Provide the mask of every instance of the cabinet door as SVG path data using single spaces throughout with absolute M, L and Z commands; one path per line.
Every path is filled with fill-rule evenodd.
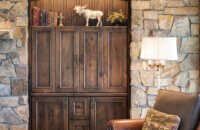
M 102 28 L 100 27 L 81 27 L 80 32 L 80 92 L 102 92 L 103 80 L 103 66 L 102 68 L 103 60 L 103 53 Z
M 52 92 L 54 91 L 55 83 L 55 28 L 49 27 L 33 27 L 32 30 L 32 92 Z
M 127 28 L 125 27 L 105 27 L 104 32 L 104 92 L 127 92 Z
M 106 126 L 108 121 L 114 119 L 123 119 L 127 118 L 127 99 L 124 97 L 94 97 L 96 98 L 92 98 L 91 105 L 91 129 L 94 130 L 106 130 L 107 128 Z
M 79 32 L 77 28 L 78 27 L 58 27 L 56 31 L 56 92 L 76 92 L 78 91 L 79 83 Z
M 68 130 L 68 103 L 67 98 L 57 97 L 33 97 L 32 100 L 32 130 Z
M 69 125 L 69 130 L 90 130 L 89 127 L 89 121 L 85 120 L 70 120 Z

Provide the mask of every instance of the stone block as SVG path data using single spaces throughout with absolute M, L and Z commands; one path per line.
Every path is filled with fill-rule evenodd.
M 26 106 L 20 106 L 16 108 L 14 108 L 14 110 L 20 118 L 24 121 L 28 123 L 29 114 L 29 110 L 28 105 L 24 105 Z
M 12 91 L 12 95 L 16 96 L 17 95 L 27 95 L 28 93 L 28 85 L 26 80 L 24 79 L 12 79 L 11 81 Z
M 199 79 L 199 71 L 197 70 L 191 70 L 190 69 L 189 74 L 190 79 Z
M 0 68 L 1 72 L 0 70 L 0 76 L 9 77 L 16 77 L 15 70 L 13 65 L 10 60 L 6 60 L 2 62 L 0 62 Z
M 10 126 L 10 130 L 28 130 L 28 125 L 26 124 L 22 124 L 20 125 L 12 125 Z
M 167 77 L 173 77 L 179 73 L 180 72 L 180 68 L 178 64 L 179 63 L 173 62 L 166 62 L 166 64 L 163 69 L 160 70 L 160 74 L 161 78 L 165 78 L 164 77 L 166 78 Z M 155 71 L 155 73 L 154 77 L 158 76 L 157 75 L 157 71 Z
M 131 68 L 129 69 L 133 70 L 137 70 L 135 71 L 140 70 L 146 70 L 147 68 L 146 62 L 136 61 L 132 61 L 131 64 Z
M 153 37 L 168 37 L 169 33 L 170 35 L 170 30 L 153 30 Z
M 137 60 L 138 60 L 140 56 L 141 46 L 141 42 L 131 42 L 130 49 L 130 56 L 132 61 Z
M 9 10 L 13 5 L 14 4 L 9 1 L 0 1 L 0 10 Z
M 21 96 L 19 99 L 19 104 L 28 104 L 28 96 Z
M 11 89 L 10 90 L 10 85 L 8 84 L 1 84 L 0 82 L 0 96 L 6 96 L 10 95 Z
M 196 24 L 195 23 L 197 24 L 200 23 L 200 21 L 199 16 L 190 16 L 189 18 L 192 24 Z
M 195 35 L 193 36 L 199 35 L 199 24 L 191 24 L 191 35 Z
M 0 106 L 3 107 L 15 107 L 19 105 L 19 98 L 17 97 L 0 97 Z
M 193 70 L 199 70 L 199 54 L 188 54 L 188 55 L 180 65 L 180 67 L 182 71 Z
M 21 48 L 17 50 L 19 57 L 20 63 L 23 64 L 27 65 L 28 63 L 28 52 L 27 48 Z
M 172 85 L 173 83 L 173 78 L 169 77 L 167 78 L 161 78 L 160 81 L 160 87 Z M 154 80 L 154 86 L 158 87 L 156 86 L 158 86 L 158 82 L 156 77 Z
M 157 11 L 144 11 L 144 19 L 157 19 L 158 18 L 158 14 Z
M 12 109 L 7 108 L 3 108 L 0 112 L 0 122 L 3 123 L 5 122 L 11 124 L 18 124 L 23 123 L 21 119 L 15 114 L 16 113 L 11 110 Z
M 131 32 L 132 36 L 132 42 L 138 42 L 142 41 L 142 36 L 143 30 L 135 30 Z
M 141 118 L 145 118 L 147 113 L 149 109 L 150 108 L 142 108 Z
M 178 54 L 178 62 L 182 62 L 185 58 L 187 55 L 188 54 Z
M 143 17 L 142 11 L 134 10 L 132 10 L 131 15 L 131 28 L 134 29 L 132 28 L 137 29 L 142 29 L 143 27 L 143 19 L 142 21 Z
M 160 29 L 171 29 L 173 21 L 173 16 L 169 15 L 159 15 L 159 25 Z
M 20 39 L 16 39 L 16 43 L 18 48 L 22 48 L 23 47 L 22 42 L 22 40 Z
M 131 71 L 131 75 L 130 73 L 131 79 L 131 84 L 130 82 L 131 86 L 141 86 L 141 82 L 139 72 L 137 71 Z
M 180 92 L 181 90 L 179 87 L 175 86 L 167 86 L 166 90 L 167 89 L 168 90 Z
M 176 17 L 173 24 L 170 35 L 173 36 L 189 36 L 190 34 L 190 25 L 188 17 Z
M 165 10 L 165 14 L 180 15 L 198 15 L 199 14 L 199 10 L 198 7 L 181 7 L 177 8 L 165 8 L 164 12 Z
M 139 88 L 131 87 L 131 106 L 133 106 L 142 107 L 147 106 L 147 99 L 146 95 L 145 90 L 144 90 L 141 88 Z
M 140 75 L 141 81 L 143 86 L 153 86 L 153 71 L 140 71 Z
M 150 8 L 153 10 L 163 10 L 167 3 L 167 1 L 165 0 L 151 0 L 150 4 Z
M 9 53 L 16 50 L 16 46 L 14 40 L 10 40 L 6 39 L 8 40 L 0 40 L 0 53 Z
M 135 108 L 131 107 L 130 114 L 130 118 L 132 119 L 136 119 L 140 118 L 142 110 L 141 112 L 141 108 Z
M 199 38 L 191 37 L 189 38 L 182 38 L 182 45 L 180 51 L 182 53 L 199 53 L 200 46 L 199 45 Z
M 131 7 L 132 9 L 136 9 L 141 10 L 150 9 L 150 2 L 148 1 L 131 1 Z
M 2 59 L 6 59 L 6 55 L 4 54 L 0 54 L 0 61 Z
M 144 20 L 144 29 L 158 29 L 158 24 L 156 20 Z
M 19 27 L 27 27 L 28 25 L 28 18 L 26 17 L 17 17 L 16 20 L 16 26 Z
M 21 38 L 21 28 L 18 27 L 14 29 L 14 38 L 17 38 L 15 39 L 20 38 Z
M 177 86 L 179 86 L 183 88 L 186 88 L 188 84 L 189 80 L 189 76 L 188 72 L 182 72 L 178 74 L 174 79 L 174 84 Z
M 21 38 L 22 42 L 23 47 L 27 48 L 28 42 L 28 28 L 26 27 L 27 28 L 22 28 L 22 40 Z
M 184 3 L 189 6 L 198 6 L 199 4 L 199 0 L 183 0 Z
M 25 78 L 28 77 L 28 67 L 26 66 L 21 66 L 17 65 L 15 69 L 16 71 L 17 77 L 21 77 Z
M 8 125 L 6 124 L 0 124 L 0 130 L 8 130 Z
M 14 5 L 10 12 L 13 16 L 17 17 L 21 17 L 26 16 L 28 11 L 27 6 L 28 8 L 28 3 L 26 2 L 18 2 L 18 3 Z
M 199 93 L 200 91 L 200 85 L 199 80 L 190 80 L 189 84 L 187 90 L 188 88 L 188 92 L 193 93 Z
M 19 64 L 18 56 L 17 52 L 14 51 L 12 52 L 7 55 L 7 59 L 11 59 L 13 64 Z
M 158 88 L 154 87 L 148 87 L 147 92 L 147 94 L 153 95 L 157 95 L 158 93 Z
M 170 7 L 181 7 L 185 5 L 185 3 L 181 0 L 168 0 L 167 2 L 167 6 Z
M 8 78 L 0 77 L 0 83 L 3 84 L 10 84 L 10 79 Z

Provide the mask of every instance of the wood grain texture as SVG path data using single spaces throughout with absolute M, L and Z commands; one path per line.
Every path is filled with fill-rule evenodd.
M 79 15 L 74 13 L 76 12 L 72 10 L 75 6 L 76 5 L 83 5 L 87 4 L 87 8 L 90 9 L 95 10 L 99 10 L 104 12 L 104 15 L 102 19 L 103 25 L 103 26 L 107 26 L 111 24 L 106 21 L 108 14 L 114 11 L 118 11 L 118 10 L 122 9 L 125 14 L 125 16 L 128 16 L 128 2 L 125 0 L 31 0 L 31 6 L 30 4 L 31 9 L 36 6 L 40 8 L 41 9 L 49 11 L 54 11 L 59 13 L 62 12 L 65 18 L 63 23 L 64 23 L 65 26 L 84 26 L 86 22 L 83 16 L 79 16 Z M 91 20 L 90 23 L 90 25 L 94 26 L 95 24 L 96 26 L 97 20 Z M 30 14 L 30 17 L 32 17 L 32 14 Z M 127 25 L 127 23 L 124 24 Z M 31 21 L 30 22 L 31 24 Z
M 90 130 L 89 123 L 89 121 L 87 120 L 70 120 L 69 122 L 70 126 L 69 124 L 69 130 Z

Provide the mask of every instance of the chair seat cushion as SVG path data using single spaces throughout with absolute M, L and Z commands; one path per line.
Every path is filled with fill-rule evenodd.
M 149 109 L 147 113 L 146 118 L 144 123 L 143 128 L 142 130 L 178 130 L 178 129 L 180 122 L 180 117 L 176 116 L 177 115 L 172 115 L 164 113 L 158 111 L 153 109 Z
M 189 94 L 178 92 L 176 92 L 162 89 L 158 91 L 158 95 L 155 103 L 154 108 L 155 109 L 161 112 L 168 113 L 166 114 L 178 115 L 181 119 L 179 130 L 195 130 L 195 128 L 197 125 L 198 120 L 199 118 L 200 110 L 200 106 L 199 95 L 197 94 Z

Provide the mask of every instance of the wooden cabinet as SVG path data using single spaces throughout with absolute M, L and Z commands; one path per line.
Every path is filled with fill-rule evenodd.
M 128 114 L 128 108 L 127 69 L 127 27 L 120 26 L 118 27 L 85 27 L 71 26 L 69 27 L 32 27 L 32 51 L 31 55 L 32 59 L 32 79 L 31 77 L 32 85 L 31 90 L 32 100 L 31 115 L 32 119 L 31 130 L 100 130 L 106 129 L 106 123 L 112 119 L 116 119 L 127 118 Z

